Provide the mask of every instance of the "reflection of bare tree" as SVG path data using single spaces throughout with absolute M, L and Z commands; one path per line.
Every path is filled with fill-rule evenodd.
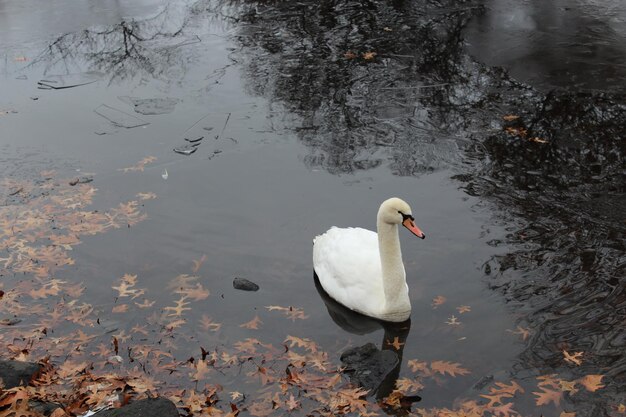
M 481 149 L 493 163 L 484 166 L 482 174 L 471 179 L 467 185 L 469 192 L 492 197 L 520 222 L 518 229 L 509 236 L 507 244 L 514 243 L 517 250 L 495 257 L 485 265 L 492 287 L 500 290 L 512 301 L 530 307 L 524 319 L 535 332 L 518 366 L 554 369 L 564 368 L 562 349 L 583 351 L 588 355 L 583 365 L 574 374 L 596 373 L 600 369 L 609 383 L 604 394 L 608 396 L 624 390 L 626 383 L 626 279 L 626 214 L 625 180 L 626 150 L 623 139 L 626 126 L 626 105 L 621 101 L 600 96 L 550 93 L 510 126 L 518 131 L 528 129 L 523 137 L 513 137 L 505 133 L 488 137 Z M 590 410 L 590 415 L 604 415 L 606 403 L 596 396 L 576 396 L 571 399 Z M 532 142 L 533 137 L 548 143 Z
M 324 1 L 314 2 L 255 4 L 242 4 L 239 38 L 244 48 L 241 59 L 245 62 L 248 85 L 253 92 L 270 96 L 272 100 L 280 102 L 299 118 L 298 134 L 311 150 L 304 162 L 338 173 L 369 169 L 387 162 L 398 175 L 412 175 L 440 168 L 458 157 L 458 150 L 464 143 L 462 136 L 452 137 L 448 133 L 450 127 L 456 132 L 457 122 L 454 118 L 454 106 L 449 97 L 461 74 L 456 63 L 462 55 L 461 30 L 474 9 L 470 7 L 460 8 L 450 1 L 450 7 L 443 7 L 434 1 L 412 2 L 345 2 Z M 465 105 L 470 97 L 461 97 L 466 91 L 452 92 Z M 366 52 L 376 52 L 374 59 L 365 59 Z
M 171 7 L 166 7 L 154 17 L 139 21 L 123 21 L 116 25 L 102 28 L 90 29 L 61 36 L 53 42 L 35 59 L 31 65 L 45 64 L 46 74 L 57 73 L 65 74 L 80 72 L 87 70 L 104 72 L 111 81 L 138 76 L 147 76 L 155 78 L 170 78 L 176 74 L 183 76 L 191 63 L 189 57 L 181 53 L 180 46 L 199 42 L 199 37 L 186 34 L 189 21 L 189 11 L 181 11 Z
M 251 91 L 285 107 L 297 120 L 296 132 L 309 149 L 305 163 L 336 173 L 348 173 L 385 164 L 397 175 L 415 175 L 449 166 L 463 173 L 456 178 L 465 183 L 467 192 L 492 201 L 511 232 L 509 243 L 516 249 L 492 259 L 485 267 L 492 286 L 503 292 L 509 300 L 526 307 L 525 323 L 536 332 L 519 362 L 520 369 L 533 369 L 542 373 L 567 372 L 574 378 L 589 373 L 607 372 L 608 387 L 592 399 L 583 393 L 575 398 L 582 410 L 593 412 L 626 386 L 626 291 L 625 190 L 626 149 L 623 138 L 626 127 L 625 98 L 555 92 L 545 95 L 510 79 L 504 71 L 491 69 L 472 60 L 463 51 L 462 31 L 469 17 L 479 11 L 468 3 L 423 1 L 414 2 L 342 1 L 298 2 L 294 3 L 252 2 L 239 5 L 239 38 L 247 81 Z M 588 351 L 589 358 L 582 367 L 568 371 L 562 361 L 562 349 Z M 506 123 L 501 116 L 513 113 L 521 118 Z M 364 59 L 364 52 L 377 52 L 375 59 Z

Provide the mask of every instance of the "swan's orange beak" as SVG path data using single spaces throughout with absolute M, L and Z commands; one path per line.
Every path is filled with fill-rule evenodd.
M 412 218 L 406 218 L 401 224 L 405 227 L 412 233 L 418 237 L 422 239 L 425 239 L 425 235 L 415 224 Z

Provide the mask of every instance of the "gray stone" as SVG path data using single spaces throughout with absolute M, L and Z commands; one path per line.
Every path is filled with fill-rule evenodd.
M 138 400 L 133 402 L 120 408 L 105 410 L 96 413 L 94 416 L 101 417 L 179 417 L 179 414 L 175 404 L 168 399 L 161 397 Z
M 32 378 L 39 372 L 41 368 L 39 364 L 26 362 L 14 361 L 0 361 L 0 378 L 4 384 L 4 388 L 7 389 L 15 387 L 28 385 Z
M 398 366 L 399 362 L 398 355 L 394 352 L 390 350 L 380 350 L 372 343 L 368 343 L 360 347 L 351 348 L 343 352 L 340 359 L 345 366 L 344 372 L 349 375 L 351 382 L 369 391 L 369 395 L 374 394 L 385 380 L 394 370 Z
M 246 279 L 236 277 L 233 282 L 233 287 L 236 289 L 247 291 L 258 291 L 260 287 L 256 284 Z

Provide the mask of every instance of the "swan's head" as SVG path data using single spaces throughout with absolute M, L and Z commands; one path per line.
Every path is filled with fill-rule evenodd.
M 424 239 L 425 237 L 424 233 L 415 225 L 411 207 L 406 202 L 399 198 L 394 197 L 384 201 L 381 205 L 378 212 L 378 219 L 389 224 L 401 224 L 419 238 Z

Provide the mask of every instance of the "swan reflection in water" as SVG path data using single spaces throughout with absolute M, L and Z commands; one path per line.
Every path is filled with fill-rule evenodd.
M 369 343 L 360 347 L 349 349 L 342 353 L 341 359 L 346 367 L 346 372 L 350 377 L 351 381 L 369 391 L 368 396 L 372 396 L 379 400 L 386 398 L 393 391 L 401 369 L 404 347 L 410 331 L 411 324 L 410 319 L 403 322 L 385 322 L 352 311 L 331 298 L 322 287 L 317 276 L 314 271 L 314 279 L 316 288 L 327 308 L 329 314 L 333 321 L 344 330 L 353 334 L 363 335 L 383 329 L 384 334 L 380 350 Z M 400 401 L 403 410 L 384 410 L 390 414 L 401 415 L 410 412 L 411 404 L 422 399 L 418 396 L 405 396 Z M 368 359 L 372 365 L 377 363 L 382 364 L 371 368 L 383 368 L 382 373 L 377 369 L 367 369 Z M 368 356 L 359 363 L 357 357 Z M 377 372 L 381 374 L 379 379 L 374 376 Z

